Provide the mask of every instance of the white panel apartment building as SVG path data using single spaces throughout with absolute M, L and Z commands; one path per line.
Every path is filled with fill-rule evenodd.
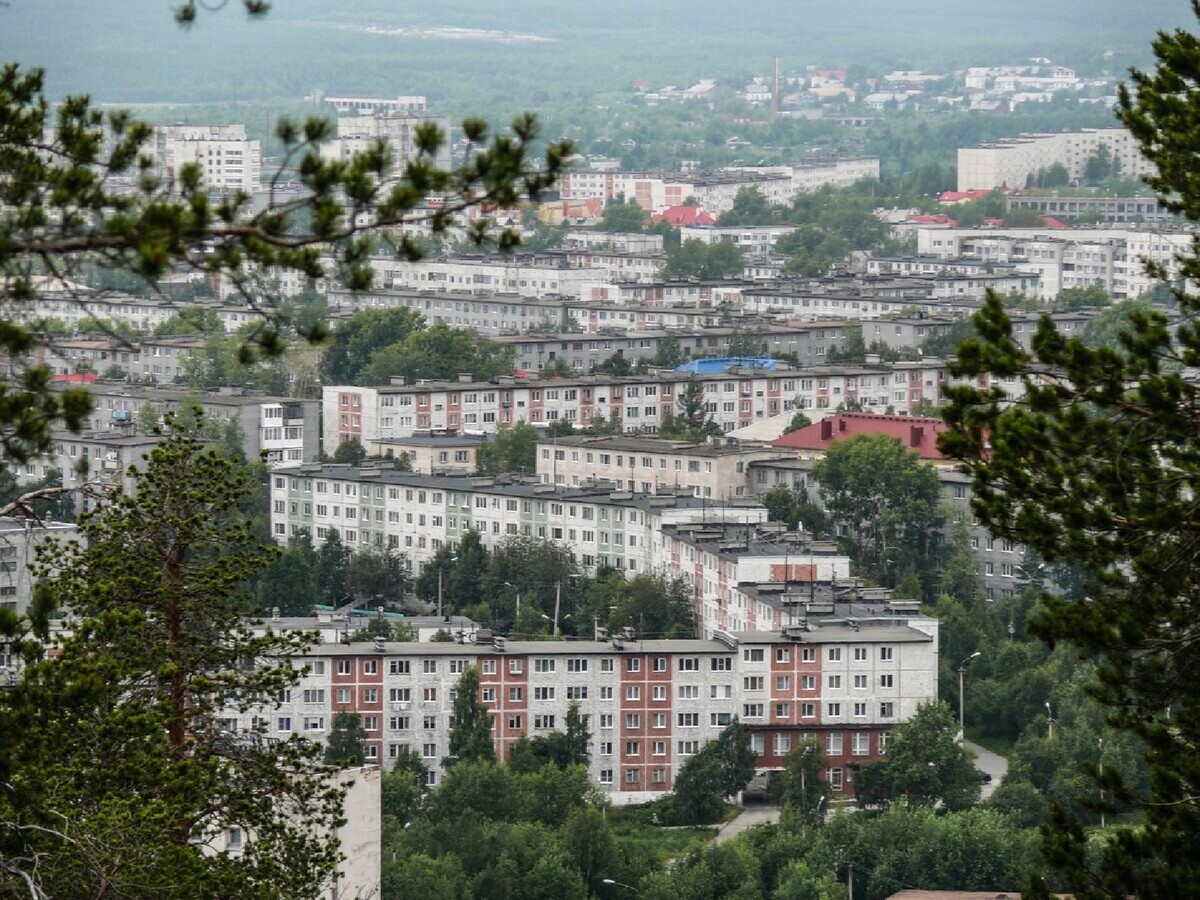
M 986 261 L 1013 263 L 1040 274 L 1040 296 L 1052 300 L 1062 289 L 1079 286 L 1099 285 L 1118 298 L 1135 297 L 1153 287 L 1158 281 L 1146 275 L 1144 261 L 1149 260 L 1165 267 L 1171 278 L 1178 272 L 1177 254 L 1190 248 L 1193 234 L 1183 229 L 1137 228 L 1092 228 L 1048 231 L 1044 229 L 918 229 L 918 253 L 954 259 L 965 257 Z
M 319 543 L 334 529 L 350 548 L 379 547 L 403 552 L 418 571 L 444 545 L 453 549 L 468 531 L 476 531 L 489 549 L 508 538 L 525 537 L 550 540 L 567 548 L 586 571 L 608 565 L 630 575 L 653 570 L 657 540 L 663 524 L 700 520 L 760 523 L 767 511 L 755 501 L 723 503 L 694 499 L 690 493 L 651 495 L 620 490 L 602 483 L 573 489 L 540 483 L 535 475 L 477 478 L 455 475 L 424 475 L 375 466 L 313 465 L 276 471 L 271 478 L 272 533 L 281 544 L 303 528 Z
M 866 178 L 879 179 L 879 159 L 875 157 L 854 157 L 841 159 L 816 160 L 788 165 L 761 167 L 731 167 L 714 173 L 680 174 L 659 174 L 619 172 L 574 171 L 564 174 L 561 191 L 563 198 L 569 200 L 596 198 L 612 199 L 620 194 L 652 212 L 658 212 L 667 207 L 682 205 L 690 196 L 704 209 L 718 215 L 729 210 L 739 188 L 750 187 L 759 190 L 773 204 L 789 204 L 798 193 L 814 191 L 826 185 L 847 186 Z
M 718 215 L 731 209 L 737 193 L 742 188 L 756 188 L 773 204 L 788 203 L 793 195 L 791 176 L 784 174 L 762 174 L 755 172 L 723 171 L 712 173 L 680 174 L 661 174 L 618 172 L 568 172 L 564 174 L 560 189 L 563 200 L 578 200 L 594 198 L 612 199 L 620 195 L 654 214 L 668 207 L 679 206 L 692 197 L 702 209 Z
M 194 163 L 199 166 L 203 185 L 210 190 L 223 192 L 239 190 L 249 194 L 260 187 L 262 157 L 260 141 L 247 139 L 244 125 L 233 125 L 180 125 L 158 126 L 154 127 L 154 145 L 156 166 L 159 177 L 172 184 L 176 182 L 184 165 Z
M 455 643 L 320 644 L 299 661 L 307 667 L 302 680 L 276 703 L 239 715 L 231 709 L 225 727 L 259 731 L 282 740 L 297 735 L 324 742 L 338 711 L 357 711 L 365 732 L 365 760 L 387 766 L 405 748 L 419 752 L 428 770 L 427 783 L 437 784 L 448 749 L 456 684 L 469 665 L 480 668 L 480 700 L 491 710 L 497 757 L 504 760 L 517 740 L 563 730 L 569 705 L 577 702 L 591 732 L 589 775 L 614 803 L 642 802 L 670 791 L 682 765 L 736 717 L 749 729 L 758 771 L 780 769 L 789 750 L 805 738 L 821 741 L 827 760 L 826 778 L 836 797 L 852 794 L 857 767 L 884 754 L 890 731 L 936 695 L 938 621 L 906 610 L 840 604 L 784 633 L 725 633 L 712 640 L 664 640 L 646 636 L 597 641 Z
M 735 440 L 715 438 L 700 442 L 674 441 L 644 436 L 628 435 L 600 436 L 576 435 L 541 439 L 536 447 L 536 470 L 541 483 L 576 486 L 604 480 L 628 490 L 649 493 L 686 490 L 701 498 L 733 499 L 751 495 L 746 472 L 751 461 L 778 456 L 774 449 L 748 447 Z
M 863 180 L 878 180 L 880 173 L 880 161 L 878 157 L 865 156 L 811 160 L 787 165 L 726 167 L 723 172 L 743 174 L 782 175 L 789 179 L 789 193 L 786 202 L 791 202 L 798 194 L 815 192 L 826 186 L 839 187 L 849 187 Z
M 449 118 L 415 114 L 340 115 L 337 120 L 338 137 L 321 145 L 320 154 L 324 159 L 347 161 L 356 153 L 364 152 L 375 142 L 382 140 L 388 144 L 393 154 L 393 164 L 390 177 L 397 179 L 402 176 L 406 164 L 418 155 L 416 139 L 418 129 L 425 124 L 435 124 L 447 139 L 442 143 L 432 161 L 438 168 L 447 169 L 451 166 L 450 140 L 450 122 Z
M 1019 189 L 1025 187 L 1028 177 L 1057 164 L 1064 165 L 1071 179 L 1082 179 L 1087 160 L 1095 154 L 1101 146 L 1106 146 L 1111 156 L 1120 160 L 1120 172 L 1125 177 L 1135 178 L 1155 172 L 1152 164 L 1141 155 L 1138 144 L 1130 132 L 1122 127 L 1044 134 L 1022 134 L 1015 138 L 957 150 L 958 191 L 983 190 L 1004 187 Z
M 567 268 L 559 263 L 533 261 L 525 257 L 490 258 L 477 260 L 461 259 L 446 261 L 427 260 L 412 262 L 387 258 L 375 258 L 370 262 L 375 274 L 375 287 L 384 290 L 423 290 L 493 295 L 499 293 L 515 294 L 524 297 L 580 297 L 583 283 L 597 280 L 596 270 Z

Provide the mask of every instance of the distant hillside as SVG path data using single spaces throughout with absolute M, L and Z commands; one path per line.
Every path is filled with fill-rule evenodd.
M 927 0 L 919 5 L 889 0 L 481 0 L 352 0 L 277 0 L 268 19 L 248 25 L 235 0 L 221 13 L 204 13 L 190 33 L 174 26 L 168 0 L 51 0 L 12 0 L 0 9 L 0 59 L 46 66 L 53 93 L 89 91 L 100 100 L 118 102 L 192 102 L 297 98 L 314 89 L 375 94 L 421 93 L 441 102 L 498 98 L 518 106 L 626 85 L 635 78 L 682 83 L 699 76 L 765 72 L 777 53 L 785 70 L 810 64 L 940 68 L 1040 55 L 1098 70 L 1106 61 L 1118 71 L 1133 60 L 1146 60 L 1155 28 L 1188 23 L 1191 13 L 1185 0 L 1005 0 Z M 524 36 L 462 35 L 450 40 L 441 29 L 517 32 Z

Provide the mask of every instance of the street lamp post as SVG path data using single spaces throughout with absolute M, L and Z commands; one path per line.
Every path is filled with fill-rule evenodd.
M 1054 718 L 1053 720 L 1052 710 L 1049 700 L 1044 703 L 1046 709 L 1048 718 L 1048 740 L 1052 740 L 1053 736 Z
M 981 651 L 976 651 L 961 661 L 958 671 L 959 677 L 959 713 L 960 723 L 959 742 L 962 743 L 965 737 L 964 700 L 964 676 L 966 665 L 973 659 L 981 655 Z
M 443 618 L 443 583 L 444 563 L 439 561 L 438 570 L 438 609 L 437 613 L 439 618 Z M 453 563 L 459 558 L 451 556 L 446 561 Z
M 516 624 L 516 620 L 519 620 L 521 600 L 521 590 L 511 583 L 505 580 L 504 585 L 515 589 L 516 595 L 516 603 L 514 619 L 514 624 Z
M 635 894 L 639 893 L 636 888 L 632 886 L 615 880 L 610 878 L 601 878 L 602 884 L 619 886 L 627 889 L 631 891 Z

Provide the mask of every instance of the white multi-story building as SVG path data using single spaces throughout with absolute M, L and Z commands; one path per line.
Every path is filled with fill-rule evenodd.
M 75 524 L 21 517 L 0 517 L 0 608 L 23 616 L 28 610 L 33 595 L 33 576 L 29 567 L 35 562 L 38 547 L 48 542 L 65 542 L 79 540 L 80 536 Z M 8 665 L 0 650 L 0 669 Z
M 957 173 L 957 187 L 958 191 L 983 190 L 1005 187 L 1016 189 L 1024 188 L 1030 177 L 1057 164 L 1064 166 L 1070 178 L 1078 180 L 1084 177 L 1087 160 L 1095 155 L 1101 147 L 1106 147 L 1112 159 L 1120 161 L 1120 172 L 1124 177 L 1137 178 L 1155 172 L 1153 165 L 1141 154 L 1139 144 L 1130 132 L 1122 127 L 1039 134 L 1023 134 L 1018 137 L 958 150 Z
M 1049 231 L 1044 228 L 958 229 L 918 229 L 918 254 L 957 259 L 966 257 L 982 261 L 1014 264 L 1039 274 L 1039 296 L 1051 300 L 1064 288 L 1094 285 L 1101 286 L 1117 299 L 1135 297 L 1153 287 L 1159 280 L 1146 274 L 1145 265 L 1148 261 L 1163 267 L 1171 279 L 1178 277 L 1178 254 L 1189 249 L 1193 239 L 1193 232 L 1178 228 L 1128 226 L 1104 228 L 1085 228 Z
M 269 706 L 230 716 L 229 728 L 262 730 L 279 739 L 297 735 L 323 742 L 338 711 L 357 712 L 365 734 L 366 761 L 387 766 L 404 748 L 418 752 L 427 765 L 427 784 L 437 784 L 449 751 L 453 702 L 459 680 L 470 665 L 480 669 L 480 699 L 493 717 L 497 758 L 505 760 L 517 740 L 563 730 L 569 706 L 576 702 L 590 733 L 588 774 L 615 804 L 642 801 L 670 792 L 682 764 L 736 718 L 748 729 L 758 771 L 780 770 L 790 749 L 804 739 L 820 741 L 828 763 L 825 776 L 836 798 L 851 792 L 858 767 L 884 754 L 891 730 L 937 696 L 938 622 L 902 604 L 839 602 L 812 608 L 785 632 L 719 633 L 709 640 L 668 640 L 632 635 L 592 641 L 507 641 L 498 637 L 486 643 L 319 644 L 300 661 L 307 667 L 302 682 Z
M 576 436 L 539 439 L 536 452 L 536 471 L 542 483 L 560 485 L 579 485 L 602 479 L 631 491 L 654 493 L 664 490 L 690 490 L 696 497 L 730 499 L 748 496 L 747 466 L 753 460 L 778 455 L 771 449 L 747 447 L 732 439 L 715 439 L 698 442 L 676 441 L 638 435 Z
M 271 478 L 272 533 L 280 543 L 304 529 L 320 543 L 333 530 L 351 548 L 379 547 L 404 553 L 417 570 L 444 546 L 454 549 L 469 530 L 477 533 L 489 549 L 509 538 L 528 537 L 553 541 L 568 549 L 585 572 L 606 565 L 630 575 L 655 569 L 657 537 L 664 523 L 704 520 L 756 523 L 765 519 L 766 510 L 753 501 L 717 501 L 694 498 L 691 492 L 652 494 L 630 492 L 602 482 L 570 488 L 540 483 L 536 475 L 475 478 L 458 475 L 423 475 L 377 466 L 315 465 L 276 471 Z
M 373 144 L 381 140 L 387 143 L 393 156 L 390 178 L 402 177 L 406 164 L 418 155 L 417 134 L 421 127 L 431 124 L 437 127 L 445 138 L 430 162 L 442 169 L 448 169 L 451 164 L 450 141 L 450 122 L 448 118 L 415 113 L 393 114 L 376 113 L 361 115 L 342 115 L 337 120 L 338 137 L 321 144 L 320 154 L 325 159 L 346 161 L 355 154 L 364 152 Z
M 157 175 L 172 186 L 177 183 L 183 166 L 192 162 L 199 167 L 203 186 L 214 191 L 241 191 L 250 194 L 260 187 L 262 158 L 260 141 L 247 138 L 244 125 L 180 125 L 158 126 L 154 128 L 154 146 Z

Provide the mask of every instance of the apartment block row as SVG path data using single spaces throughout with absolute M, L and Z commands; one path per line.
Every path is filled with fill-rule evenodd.
M 477 532 L 488 548 L 515 536 L 555 541 L 567 548 L 586 572 L 605 565 L 629 574 L 656 570 L 660 531 L 664 523 L 710 519 L 754 524 L 765 520 L 766 510 L 753 501 L 723 501 L 693 497 L 692 492 L 653 494 L 624 491 L 604 482 L 565 488 L 541 483 L 535 474 L 477 478 L 461 475 L 426 475 L 377 466 L 313 465 L 277 470 L 271 477 L 272 532 L 281 544 L 303 529 L 320 542 L 334 530 L 351 549 L 373 547 L 403 552 L 417 571 L 445 545 L 453 549 L 468 531 Z
M 440 644 L 320 644 L 306 655 L 302 682 L 267 706 L 241 715 L 230 709 L 224 725 L 232 730 L 258 730 L 282 739 L 297 734 L 324 741 L 339 710 L 358 713 L 365 735 L 366 760 L 387 766 L 404 749 L 418 752 L 426 764 L 428 784 L 438 783 L 449 748 L 453 703 L 459 679 L 470 665 L 481 671 L 480 701 L 489 708 L 497 757 L 505 760 L 516 740 L 563 731 L 569 704 L 577 703 L 591 734 L 589 776 L 616 803 L 643 801 L 670 791 L 682 765 L 736 718 L 748 728 L 758 771 L 779 770 L 792 747 L 806 739 L 819 741 L 827 758 L 826 778 L 836 796 L 852 793 L 858 767 L 883 755 L 893 727 L 911 718 L 921 703 L 937 698 L 937 621 L 905 609 L 838 603 L 815 609 L 785 633 L 721 633 L 708 640 L 665 640 L 631 634 L 609 640 Z
M 879 159 L 875 157 L 852 157 L 848 158 L 816 160 L 794 164 L 765 167 L 735 167 L 707 173 L 642 173 L 611 171 L 569 171 L 563 177 L 561 190 L 564 200 L 599 198 L 607 201 L 620 196 L 652 212 L 659 212 L 667 207 L 680 206 L 690 198 L 707 211 L 719 215 L 731 209 L 738 190 L 752 188 L 763 194 L 772 205 L 789 204 L 797 194 L 816 190 L 826 185 L 847 186 L 863 179 L 879 177 Z
M 1017 265 L 1040 275 L 1040 297 L 1051 300 L 1062 290 L 1074 287 L 1100 286 L 1117 299 L 1135 297 L 1153 288 L 1161 280 L 1146 275 L 1145 261 L 1161 265 L 1172 279 L 1178 276 L 1178 254 L 1188 252 L 1194 233 L 1181 229 L 1133 227 L 1123 228 L 1092 228 L 1067 231 L 1048 231 L 1044 229 L 960 229 L 920 228 L 918 232 L 918 254 L 958 259 L 965 258 Z
M 957 160 L 957 190 L 962 191 L 1008 187 L 1016 190 L 1025 187 L 1029 179 L 1040 171 L 1056 165 L 1063 166 L 1072 180 L 1083 180 L 1088 159 L 1105 147 L 1113 161 L 1119 161 L 1121 176 L 1135 178 L 1155 173 L 1154 166 L 1141 154 L 1139 143 L 1126 128 L 1095 128 L 1072 132 L 1028 134 L 970 148 L 959 148 Z
M 654 370 L 642 376 L 582 376 L 574 378 L 540 379 L 501 376 L 493 381 L 428 382 L 375 387 L 331 385 L 322 388 L 324 447 L 335 448 L 344 440 L 357 439 L 364 444 L 419 432 L 492 433 L 523 421 L 539 427 L 561 419 L 583 428 L 599 416 L 619 418 L 626 430 L 655 433 L 665 420 L 680 413 L 681 394 L 692 378 L 702 385 L 706 413 L 726 432 L 796 409 L 830 411 L 847 402 L 871 408 L 906 412 L 939 401 L 946 375 L 944 362 L 933 358 L 888 364 L 816 366 L 798 370 L 778 366 L 774 369 L 746 368 L 730 363 L 721 371 L 691 375 L 673 370 Z

